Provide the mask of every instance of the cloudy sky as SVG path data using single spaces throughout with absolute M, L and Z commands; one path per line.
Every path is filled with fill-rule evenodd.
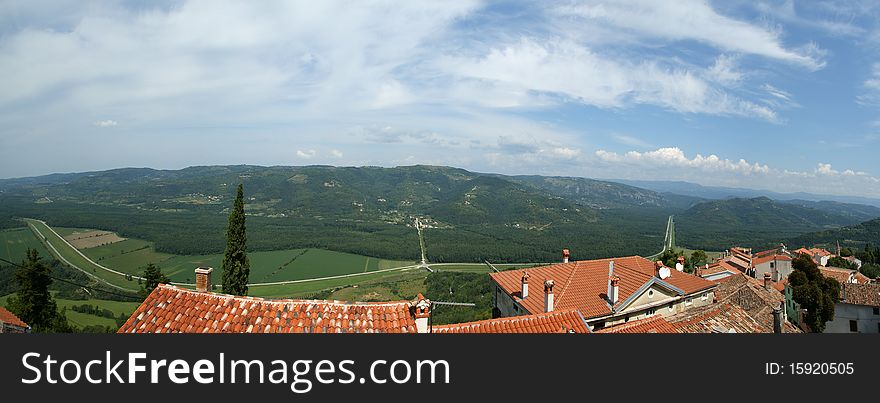
M 493 1 L 312 1 L 258 2 L 196 1 L 115 2 L 6 0 L 0 3 L 0 178 L 134 166 L 172 169 L 207 164 L 308 165 L 312 164 L 396 166 L 418 164 L 450 165 L 478 171 L 514 174 L 554 174 L 602 178 L 685 180 L 702 184 L 880 197 L 880 5 L 875 1 L 796 2 L 792 1 Z

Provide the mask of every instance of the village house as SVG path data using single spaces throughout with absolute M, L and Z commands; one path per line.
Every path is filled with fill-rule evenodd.
M 849 283 L 862 284 L 870 283 L 871 281 L 868 277 L 860 273 L 858 270 L 833 267 L 818 267 L 819 270 L 823 277 L 829 278 L 833 278 L 841 284 Z
M 781 248 L 764 251 L 756 253 L 752 256 L 752 277 L 759 279 L 763 279 L 765 274 L 770 274 L 771 281 L 776 282 L 780 282 L 788 277 L 793 270 L 792 265 L 792 257 L 782 244 Z
M 493 286 L 494 317 L 510 317 L 574 309 L 580 312 L 591 329 L 596 330 L 656 315 L 669 316 L 689 309 L 711 304 L 714 299 L 715 283 L 668 267 L 659 262 L 654 262 L 638 256 L 569 262 L 534 268 L 504 271 L 490 274 Z M 535 284 L 537 289 L 530 290 L 530 284 Z
M 816 248 L 816 247 L 808 249 L 804 247 L 802 247 L 794 251 L 794 255 L 799 255 L 804 254 L 811 257 L 815 263 L 819 266 L 826 266 L 830 258 L 834 256 L 832 253 L 827 250 L 820 248 Z
M 29 333 L 31 330 L 30 326 L 24 322 L 11 312 L 0 305 L 0 333 Z
M 197 268 L 196 273 L 196 291 L 161 284 L 156 287 L 119 330 L 118 333 L 427 333 L 429 329 L 430 302 L 421 295 L 413 301 L 382 302 L 378 303 L 283 299 L 279 300 L 235 296 L 210 292 L 212 268 Z
M 880 333 L 880 284 L 841 283 L 840 300 L 835 305 L 834 319 L 826 323 L 825 333 Z

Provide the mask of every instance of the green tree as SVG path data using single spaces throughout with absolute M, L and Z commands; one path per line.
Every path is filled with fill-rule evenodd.
M 833 320 L 835 303 L 839 300 L 839 293 L 840 285 L 835 279 L 823 277 L 815 262 L 808 255 L 801 255 L 792 261 L 793 272 L 788 277 L 789 283 L 792 288 L 794 300 L 803 308 L 807 310 L 804 320 L 813 332 L 819 333 L 824 332 L 826 322 Z
M 160 283 L 165 284 L 170 283 L 170 279 L 162 273 L 161 269 L 156 266 L 152 263 L 149 263 L 144 271 L 144 283 L 142 292 L 145 296 L 153 291 Z
M 236 197 L 229 218 L 227 233 L 227 244 L 222 268 L 223 272 L 223 292 L 229 294 L 247 296 L 249 275 L 249 262 L 246 245 L 247 241 L 245 223 L 243 185 L 239 184 Z
M 851 270 L 855 269 L 854 265 L 847 260 L 838 256 L 836 256 L 829 259 L 826 266 L 833 267 L 837 267 Z
M 692 266 L 699 266 L 704 265 L 710 261 L 705 251 L 701 250 L 695 250 L 691 255 L 690 262 Z
M 880 278 L 880 265 L 872 263 L 867 263 L 862 266 L 860 270 L 862 274 L 872 279 Z
M 37 250 L 28 248 L 26 252 L 26 257 L 14 275 L 19 288 L 15 296 L 8 300 L 9 310 L 29 325 L 34 332 L 67 332 L 71 330 L 64 315 L 58 312 L 56 303 L 49 292 L 48 287 L 52 283 L 50 267 L 43 262 Z

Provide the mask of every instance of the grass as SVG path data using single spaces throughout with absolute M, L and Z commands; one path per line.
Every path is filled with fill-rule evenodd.
M 55 298 L 58 309 L 67 308 L 65 314 L 71 324 L 81 328 L 92 325 L 105 326 L 115 329 L 116 325 L 115 319 L 85 313 L 75 312 L 71 307 L 86 304 L 94 306 L 96 305 L 102 309 L 106 309 L 112 311 L 117 317 L 120 313 L 129 316 L 138 308 L 139 303 L 135 302 L 124 302 L 116 301 L 91 299 L 87 300 L 72 300 Z M 5 306 L 8 299 L 14 294 L 4 296 L 0 296 L 0 305 Z
M 30 229 L 24 227 L 20 228 L 9 229 L 0 231 L 0 257 L 13 262 L 20 262 L 25 259 L 25 253 L 28 248 L 32 248 L 37 250 L 41 256 L 46 257 L 50 256 L 48 251 Z
M 128 280 L 123 275 L 119 275 L 108 271 L 98 266 L 81 255 L 59 236 L 52 232 L 48 226 L 37 220 L 27 220 L 28 224 L 33 228 L 35 232 L 44 237 L 45 242 L 54 247 L 54 249 L 61 256 L 56 256 L 83 270 L 100 278 L 111 284 L 134 291 L 138 290 L 139 286 L 135 280 Z

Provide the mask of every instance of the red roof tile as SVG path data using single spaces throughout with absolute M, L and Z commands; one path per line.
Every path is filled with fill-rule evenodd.
M 0 306 L 0 322 L 19 327 L 24 328 L 29 328 L 29 325 L 24 322 L 11 312 L 5 309 L 4 307 Z
M 576 309 L 588 318 L 610 314 L 611 310 L 607 301 L 609 264 L 614 261 L 614 275 L 620 277 L 618 300 L 619 305 L 656 276 L 654 262 L 638 256 L 579 261 L 526 269 L 504 271 L 490 274 L 491 278 L 508 294 L 512 296 L 531 314 L 544 311 L 544 292 L 530 292 L 526 299 L 519 298 L 521 290 L 521 278 L 524 272 L 528 272 L 531 278 L 542 282 L 546 279 L 554 280 L 554 306 L 555 310 Z M 714 287 L 715 283 L 701 278 L 671 269 L 671 276 L 662 281 L 681 290 L 687 295 Z
M 660 315 L 656 315 L 650 317 L 602 329 L 597 331 L 597 333 L 679 333 L 678 329 L 673 326 Z
M 266 300 L 259 298 L 197 292 L 167 285 L 159 285 L 145 300 L 117 332 L 122 333 L 413 333 L 417 331 L 411 307 L 412 303 L 407 301 L 374 303 L 359 303 L 317 300 Z
M 433 326 L 432 333 L 591 333 L 580 313 L 576 310 L 571 310 L 556 311 L 531 315 L 518 316 L 437 326 Z

